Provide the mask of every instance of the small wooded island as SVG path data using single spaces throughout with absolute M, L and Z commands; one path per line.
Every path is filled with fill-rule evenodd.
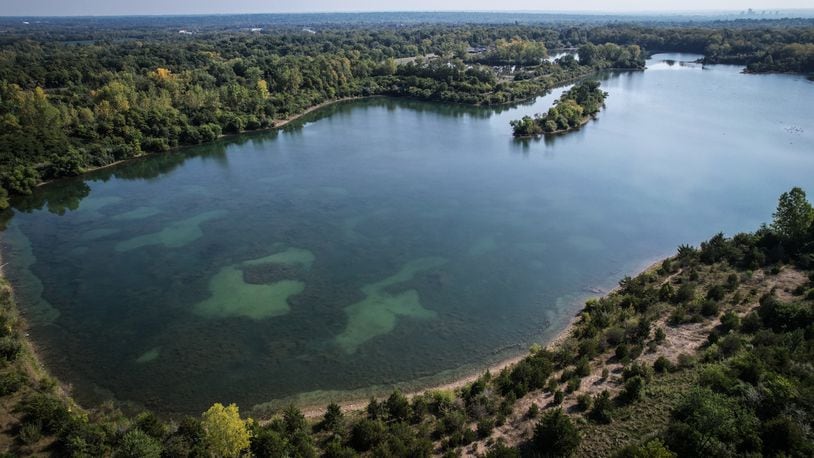
M 608 94 L 600 89 L 599 81 L 590 80 L 579 83 L 564 93 L 554 104 L 545 115 L 538 114 L 533 117 L 526 116 L 519 120 L 515 120 L 510 123 L 515 137 L 528 137 L 546 134 L 555 134 L 567 132 L 581 127 L 601 109 Z

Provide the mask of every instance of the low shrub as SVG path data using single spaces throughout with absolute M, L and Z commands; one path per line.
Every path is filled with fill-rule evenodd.
M 544 455 L 549 456 L 567 457 L 572 455 L 576 450 L 580 443 L 581 439 L 578 430 L 569 417 L 563 413 L 561 409 L 556 409 L 543 416 L 535 428 L 533 439 L 533 443 L 536 449 Z
M 22 387 L 26 380 L 26 377 L 22 373 L 15 371 L 0 374 L 0 396 L 5 396 L 17 392 Z
M 653 366 L 654 371 L 658 373 L 663 373 L 673 371 L 674 367 L 673 363 L 667 358 L 663 356 L 659 356 L 654 363 Z

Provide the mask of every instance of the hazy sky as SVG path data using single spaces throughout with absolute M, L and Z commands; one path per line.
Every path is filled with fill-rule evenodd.
M 765 9 L 811 8 L 814 4 L 811 0 L 621 0 L 614 1 L 600 0 L 400 0 L 351 0 L 339 1 L 317 0 L 92 0 L 0 0 L 0 16 L 31 15 L 96 15 L 242 13 L 346 11 L 403 11 L 414 10 L 429 11 L 452 10 L 529 10 L 552 11 L 670 11 L 705 10 L 742 10 L 748 8 Z

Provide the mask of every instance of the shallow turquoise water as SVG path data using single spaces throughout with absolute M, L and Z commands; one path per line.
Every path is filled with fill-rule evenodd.
M 605 111 L 580 131 L 548 140 L 514 141 L 508 121 L 547 109 L 560 90 L 529 105 L 499 111 L 374 98 L 333 106 L 281 132 L 248 135 L 179 153 L 136 161 L 79 179 L 53 183 L 18 205 L 3 236 L 4 263 L 47 363 L 84 403 L 114 398 L 167 412 L 200 412 L 214 402 L 239 402 L 244 408 L 297 395 L 320 402 L 381 386 L 426 384 L 516 353 L 559 330 L 593 289 L 610 289 L 620 278 L 673 251 L 680 243 L 697 243 L 717 232 L 752 230 L 770 218 L 778 195 L 796 184 L 814 193 L 814 83 L 792 75 L 742 75 L 737 67 L 680 64 L 696 57 L 675 55 L 650 60 L 648 71 L 607 75 L 602 84 L 610 94 Z

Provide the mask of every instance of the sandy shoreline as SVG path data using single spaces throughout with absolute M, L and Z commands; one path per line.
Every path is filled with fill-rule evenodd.
M 322 103 L 308 108 L 304 111 L 298 114 L 294 115 L 282 120 L 274 120 L 272 126 L 267 129 L 260 129 L 263 130 L 272 130 L 281 128 L 301 118 L 306 115 L 323 108 L 339 103 L 375 97 L 377 96 L 360 96 L 356 97 L 348 97 L 331 100 Z
M 524 352 L 523 354 L 511 357 L 497 362 L 490 365 L 485 369 L 481 369 L 451 381 L 437 384 L 432 384 L 424 388 L 404 393 L 409 399 L 423 394 L 430 391 L 451 391 L 462 387 L 475 381 L 488 370 L 490 373 L 495 374 L 519 362 L 527 356 L 529 352 Z M 362 410 L 366 408 L 370 400 L 369 396 L 368 398 L 364 398 L 337 402 L 344 412 L 350 412 Z M 299 406 L 306 418 L 317 418 L 322 416 L 325 411 L 325 405 L 306 405 Z M 548 347 L 556 346 L 569 336 L 577 317 L 575 315 L 569 322 L 569 324 L 555 336 L 547 346 Z

